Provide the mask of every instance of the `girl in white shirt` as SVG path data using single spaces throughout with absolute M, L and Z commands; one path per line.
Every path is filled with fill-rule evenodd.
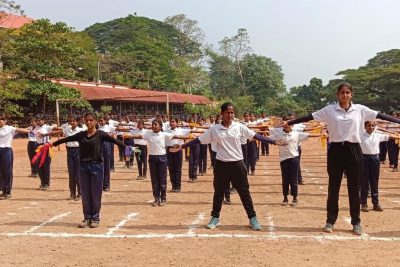
M 5 115 L 0 115 L 0 183 L 2 194 L 0 195 L 0 199 L 7 199 L 11 197 L 12 186 L 13 178 L 13 155 L 12 144 L 13 138 L 16 133 L 29 133 L 32 131 L 29 129 L 24 129 L 16 128 L 12 126 L 6 125 L 7 119 Z
M 34 119 L 31 120 L 31 125 L 27 129 L 32 131 L 29 133 L 28 134 L 28 139 L 27 150 L 30 164 L 31 168 L 31 173 L 27 176 L 30 177 L 37 177 L 38 175 L 38 164 L 36 163 L 32 163 L 32 160 L 35 155 L 36 152 L 35 152 L 37 148 L 36 135 L 37 126 Z

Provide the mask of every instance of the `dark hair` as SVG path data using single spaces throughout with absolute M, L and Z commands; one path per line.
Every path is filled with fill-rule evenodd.
M 138 124 L 142 124 L 144 127 L 144 120 L 143 119 L 139 119 L 137 123 Z
M 250 114 L 247 112 L 246 111 L 243 115 L 243 117 L 248 116 Z
M 152 122 L 152 125 L 157 123 L 158 125 L 159 123 L 159 126 L 162 132 L 163 122 L 162 121 L 158 119 L 154 119 Z
M 365 121 L 364 126 L 365 128 L 369 122 L 370 123 L 374 124 L 374 121 Z
M 169 121 L 173 121 L 178 122 L 179 118 L 176 118 L 171 116 L 169 120 Z
M 282 120 L 285 121 L 289 121 L 290 120 L 289 116 L 283 116 Z
M 339 84 L 338 88 L 337 89 L 337 93 L 338 93 L 340 92 L 342 88 L 347 87 L 352 93 L 353 91 L 352 85 L 346 82 Z
M 96 120 L 98 119 L 96 114 L 94 113 L 88 112 L 90 113 L 86 113 L 84 116 L 85 119 L 90 116 Z
M 229 102 L 225 102 L 225 103 L 221 105 L 221 113 L 226 111 L 229 107 L 232 107 L 233 109 L 233 104 Z
M 44 115 L 37 115 L 35 118 L 35 120 L 41 120 L 46 121 L 46 119 Z
M 70 121 L 72 119 L 78 122 L 81 120 L 81 116 L 79 115 L 71 115 L 68 117 L 68 121 Z

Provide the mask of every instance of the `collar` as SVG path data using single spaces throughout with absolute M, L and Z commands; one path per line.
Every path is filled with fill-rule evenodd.
M 341 110 L 345 111 L 340 105 L 338 101 L 335 105 L 335 109 L 337 110 Z M 354 103 L 352 102 L 350 102 L 350 106 L 347 112 L 353 111 L 354 109 Z

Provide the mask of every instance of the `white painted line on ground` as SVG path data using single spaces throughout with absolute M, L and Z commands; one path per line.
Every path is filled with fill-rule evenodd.
M 300 240 L 319 241 L 323 240 L 330 241 L 372 241 L 395 242 L 400 242 L 400 237 L 372 237 L 367 235 L 365 236 L 349 236 L 327 235 L 276 235 L 274 236 L 258 234 L 226 234 L 222 233 L 218 234 L 200 234 L 190 235 L 186 233 L 182 234 L 174 234 L 170 233 L 158 234 L 153 233 L 149 234 L 120 235 L 116 234 L 110 235 L 103 234 L 63 233 L 64 232 L 54 233 L 0 233 L 0 236 L 17 237 L 32 236 L 58 238 L 120 238 L 143 239 L 155 239 L 160 238 L 165 239 L 188 238 L 227 238 L 250 239 L 279 240 Z
M 400 203 L 400 201 L 399 200 L 395 200 L 389 199 L 390 201 L 396 203 Z
M 26 209 L 31 209 L 34 207 L 24 206 L 26 207 L 22 207 L 18 208 L 19 210 Z
M 24 234 L 30 234 L 42 227 L 52 222 L 69 215 L 72 212 L 67 212 L 53 217 L 46 221 L 36 226 L 35 226 L 24 232 Z
M 152 200 L 148 200 L 147 203 L 151 203 L 155 201 L 153 198 Z
M 272 237 L 276 236 L 275 233 L 275 225 L 273 220 L 273 216 L 271 214 L 267 214 L 267 217 L 266 217 L 268 225 L 268 231 L 270 236 Z
M 109 230 L 106 234 L 106 236 L 110 236 L 114 234 L 113 233 L 120 230 L 122 226 L 123 226 L 130 220 L 131 220 L 135 219 L 138 215 L 138 213 L 131 213 L 127 215 L 124 220 L 120 221 L 117 225 L 110 229 Z
M 343 218 L 346 223 L 350 225 L 351 225 L 351 218 L 349 217 L 344 216 Z
M 197 229 L 199 224 L 203 221 L 204 221 L 205 217 L 204 218 L 204 213 L 199 213 L 201 214 L 198 214 L 197 218 L 192 222 L 187 233 L 189 235 L 195 235 L 194 231 L 196 230 L 194 229 Z
M 37 203 L 35 202 L 30 202 L 30 205 L 37 205 Z
M 321 186 L 319 188 L 322 190 L 325 188 Z
M 11 213 L 6 213 L 6 215 L 14 216 L 18 214 L 14 213 L 10 212 Z

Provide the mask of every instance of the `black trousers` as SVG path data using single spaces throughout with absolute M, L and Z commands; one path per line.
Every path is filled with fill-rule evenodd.
M 379 146 L 380 148 L 379 158 L 380 162 L 382 162 L 386 161 L 387 154 L 388 150 L 388 141 L 383 141 L 385 142 L 380 142 Z
M 169 149 L 173 147 L 168 147 L 167 150 L 167 161 L 169 174 L 172 187 L 172 189 L 181 189 L 182 166 L 183 159 L 183 155 L 182 150 L 179 151 L 175 153 L 171 152 L 169 152 Z
M 373 204 L 379 204 L 378 193 L 378 187 L 380 168 L 380 164 L 378 155 L 363 155 L 363 174 L 361 177 L 361 189 L 360 187 L 361 204 L 367 204 L 368 190 L 371 189 L 371 198 Z
M 13 181 L 13 152 L 12 148 L 7 147 L 5 148 L 0 148 L 0 188 L 3 194 L 11 194 Z
M 119 146 L 118 147 L 119 157 L 119 161 L 122 161 L 124 158 L 124 148 Z M 123 139 L 123 136 L 121 135 L 117 135 L 117 139 L 121 141 L 122 143 Z
M 262 155 L 269 155 L 269 144 L 266 142 L 261 142 L 261 151 Z
M 397 168 L 398 166 L 399 148 L 398 143 L 397 145 L 393 139 L 390 139 L 388 142 L 388 150 L 389 160 L 389 164 L 392 165 Z
M 297 157 L 293 157 L 295 158 L 290 158 L 285 160 L 281 162 L 280 163 L 282 178 L 282 187 L 283 195 L 286 197 L 289 193 L 289 184 L 290 186 L 290 192 L 293 197 L 297 197 L 298 193 L 298 178 L 299 158 Z
M 50 171 L 51 159 L 48 153 L 42 167 L 38 168 L 38 172 L 41 183 L 41 186 L 50 186 Z M 42 144 L 38 144 L 38 146 L 40 145 L 44 145 Z
M 246 143 L 247 144 L 242 144 L 241 146 L 243 158 L 243 161 L 246 167 L 247 170 L 248 162 L 248 144 Z
M 247 143 L 248 149 L 247 166 L 248 171 L 254 172 L 255 170 L 256 163 L 258 154 L 257 145 L 255 141 L 251 141 Z
M 32 160 L 36 153 L 37 145 L 36 141 L 29 141 L 27 145 L 27 149 L 28 155 L 30 162 L 31 170 L 31 174 L 38 174 L 38 163 L 32 164 Z
M 153 193 L 153 196 L 155 200 L 166 200 L 167 178 L 167 159 L 166 155 L 149 155 L 149 163 L 151 180 Z
M 200 144 L 199 161 L 199 172 L 202 173 L 206 173 L 207 167 L 207 144 Z
M 133 165 L 134 161 L 134 154 L 133 156 L 132 152 L 130 156 L 126 156 L 125 153 L 125 151 L 122 152 L 124 152 L 123 155 L 122 159 L 125 161 L 126 166 L 128 166 L 128 167 Z M 134 141 L 131 139 L 127 139 L 123 141 L 125 142 L 124 143 L 128 146 L 133 146 L 131 147 L 135 146 Z M 118 146 L 119 150 L 121 147 Z
M 147 173 L 147 146 L 145 145 L 134 145 L 137 147 L 141 150 L 141 153 L 135 153 L 135 155 L 137 163 L 138 168 L 139 176 L 146 177 Z
M 192 179 L 197 179 L 197 176 L 199 164 L 200 148 L 200 144 L 195 145 L 191 146 L 190 145 L 189 160 L 189 178 Z
M 80 152 L 79 147 L 67 147 L 67 163 L 69 178 L 69 184 L 70 194 L 74 196 L 78 195 L 76 194 L 81 194 L 80 187 Z
M 235 188 L 239 195 L 244 208 L 245 208 L 248 218 L 250 219 L 256 216 L 256 213 L 254 209 L 253 203 L 249 189 L 249 185 L 247 175 L 247 170 L 242 160 L 240 161 L 228 162 L 224 162 L 217 160 L 214 170 L 214 177 L 213 184 L 214 188 L 213 207 L 211 214 L 211 216 L 219 218 L 220 213 L 225 193 L 231 181 L 234 188 Z
M 327 206 L 327 223 L 333 224 L 336 222 L 339 210 L 338 203 L 341 183 L 344 171 L 346 171 L 347 177 L 347 186 L 350 206 L 351 224 L 355 225 L 360 223 L 360 207 L 359 184 L 363 166 L 363 162 L 361 149 L 359 143 L 348 143 L 350 142 L 337 143 L 331 142 L 328 152 L 328 162 L 327 166 L 329 179 Z
M 301 171 L 301 157 L 302 151 L 301 146 L 298 146 L 298 150 L 299 154 L 298 159 L 298 182 L 302 181 L 303 179 Z

